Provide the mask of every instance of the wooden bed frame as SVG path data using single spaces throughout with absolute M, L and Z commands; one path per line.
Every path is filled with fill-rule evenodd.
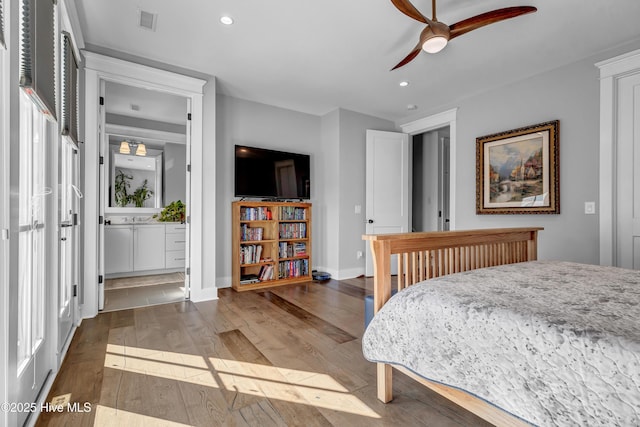
M 378 311 L 391 296 L 391 257 L 397 255 L 397 281 L 399 290 L 424 280 L 449 274 L 485 267 L 537 260 L 537 233 L 544 228 L 536 227 L 528 228 L 509 228 L 374 235 L 364 235 L 362 239 L 370 241 L 374 268 L 374 313 Z M 529 424 L 497 408 L 474 396 L 454 388 L 426 380 L 404 368 L 393 365 L 393 367 L 464 408 L 497 426 L 529 426 Z M 392 365 L 377 363 L 377 383 L 378 397 L 384 404 L 392 400 Z

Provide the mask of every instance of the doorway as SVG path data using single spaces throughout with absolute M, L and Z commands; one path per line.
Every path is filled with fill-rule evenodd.
M 450 134 L 449 125 L 445 127 L 414 135 L 411 142 L 412 172 L 412 194 L 411 201 L 412 219 L 411 230 L 415 232 L 438 231 L 448 231 L 450 222 L 449 213 L 449 162 Z
M 185 222 L 189 201 L 187 154 L 190 148 L 187 121 L 190 112 L 188 98 L 154 90 L 145 89 L 106 80 L 103 85 L 103 134 L 101 148 L 102 170 L 99 188 L 101 207 L 104 217 L 101 243 L 99 247 L 105 281 L 100 291 L 100 310 L 111 311 L 182 301 L 190 297 L 186 268 L 187 226 Z

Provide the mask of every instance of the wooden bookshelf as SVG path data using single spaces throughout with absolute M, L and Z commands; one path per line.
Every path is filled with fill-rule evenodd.
M 237 201 L 232 203 L 232 287 L 237 291 L 242 291 L 302 282 L 312 280 L 311 273 L 311 203 L 290 202 Z

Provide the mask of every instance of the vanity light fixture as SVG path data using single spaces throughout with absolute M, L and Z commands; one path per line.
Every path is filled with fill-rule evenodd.
M 124 154 L 130 154 L 131 152 L 129 145 L 130 144 L 126 141 L 122 141 L 120 145 L 119 153 Z
M 147 152 L 146 151 L 146 147 L 143 143 L 139 143 L 125 140 L 120 143 L 119 153 L 124 154 L 129 154 L 133 153 L 138 156 L 146 156 Z

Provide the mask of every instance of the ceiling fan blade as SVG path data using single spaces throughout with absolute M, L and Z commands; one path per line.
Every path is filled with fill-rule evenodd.
M 406 15 L 422 23 L 429 24 L 430 20 L 423 15 L 407 0 L 390 0 L 396 7 L 400 11 Z
M 526 14 L 536 12 L 538 8 L 530 6 L 518 6 L 494 10 L 464 20 L 456 23 L 450 26 L 450 39 L 454 39 L 454 38 L 487 25 Z
M 405 65 L 410 62 L 419 54 L 421 50 L 421 46 L 419 42 L 418 44 L 404 59 L 391 69 L 391 71 L 392 71 Z

